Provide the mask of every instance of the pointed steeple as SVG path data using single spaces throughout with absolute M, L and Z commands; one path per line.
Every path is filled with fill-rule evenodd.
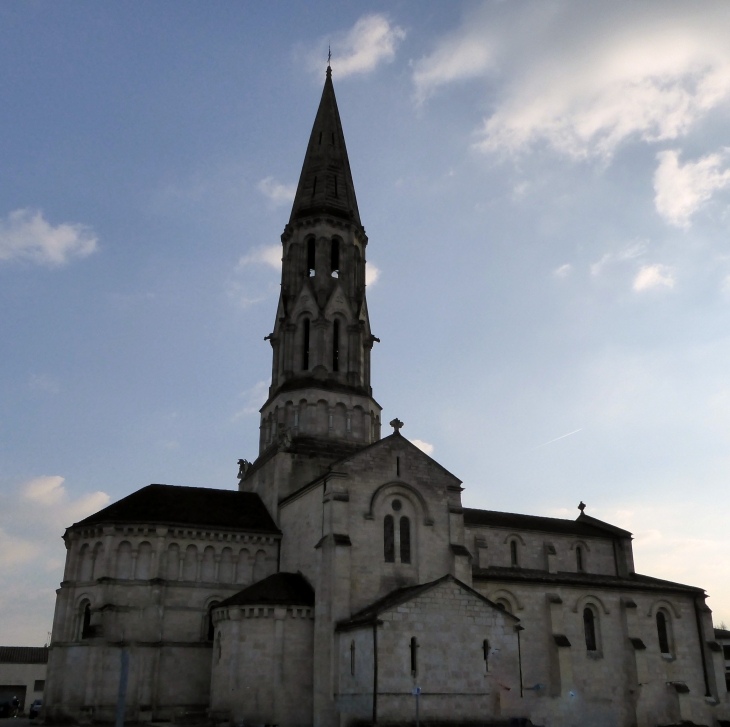
M 329 214 L 361 225 L 353 181 L 331 75 L 331 69 L 328 65 L 323 92 L 310 137 L 291 213 L 290 222 L 317 214 Z

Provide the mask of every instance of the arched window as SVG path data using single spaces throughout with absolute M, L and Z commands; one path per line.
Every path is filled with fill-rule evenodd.
M 583 555 L 582 547 L 577 545 L 576 550 L 576 564 L 578 572 L 583 572 L 584 568 Z
M 332 367 L 335 372 L 339 371 L 339 349 L 340 327 L 340 321 L 336 318 L 333 325 L 333 354 Z
M 395 556 L 394 519 L 392 515 L 386 515 L 384 519 L 384 552 L 385 562 L 395 562 Z
M 219 602 L 215 601 L 209 605 L 207 614 L 206 623 L 207 623 L 206 636 L 207 641 L 213 641 L 214 639 L 215 631 L 213 619 L 213 611 L 219 604 Z
M 510 543 L 510 561 L 512 567 L 516 567 L 519 565 L 518 560 L 518 549 L 516 540 L 512 540 Z
M 412 637 L 410 641 L 410 651 L 411 673 L 412 677 L 417 675 L 417 655 L 418 645 L 416 637 Z
M 89 602 L 85 602 L 82 608 L 81 631 L 80 635 L 82 639 L 87 639 L 91 637 L 92 631 L 90 622 L 91 620 L 91 611 Z
M 489 670 L 489 641 L 486 639 L 484 639 L 482 644 L 483 656 L 485 664 L 485 669 L 487 673 Z
M 310 277 L 315 276 L 316 250 L 316 244 L 314 238 L 309 238 L 307 241 L 307 261 L 308 273 Z M 316 185 L 316 177 L 315 179 L 315 187 Z
M 589 606 L 583 609 L 583 616 L 585 637 L 586 647 L 588 651 L 596 651 L 597 649 L 596 631 L 595 622 L 595 615 L 593 611 Z
M 309 370 L 310 337 L 310 320 L 305 317 L 303 324 L 302 354 L 302 370 Z
M 351 675 L 355 675 L 355 657 L 356 649 L 354 639 L 350 646 L 350 665 Z
M 497 607 L 501 610 L 511 614 L 512 612 L 512 605 L 506 599 L 502 598 L 495 602 Z
M 656 617 L 657 630 L 661 654 L 671 654 L 668 627 L 666 614 L 661 610 L 657 612 Z
M 333 275 L 339 273 L 340 265 L 340 247 L 339 240 L 333 239 L 331 242 L 331 271 Z
M 408 517 L 404 516 L 401 517 L 399 522 L 400 536 L 400 563 L 411 564 L 411 553 L 410 530 L 410 521 Z

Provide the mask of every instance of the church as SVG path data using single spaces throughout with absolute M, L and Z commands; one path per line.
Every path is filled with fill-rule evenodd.
M 385 425 L 370 383 L 373 344 L 365 286 L 367 238 L 360 215 L 329 67 L 291 212 L 283 231 L 281 293 L 269 342 L 272 350 L 271 387 L 261 410 L 259 452 L 254 461 L 240 460 L 237 491 L 150 484 L 65 530 L 66 566 L 57 596 L 45 694 L 46 723 L 114 722 L 119 702 L 125 705 L 126 721 L 185 724 L 344 727 L 360 724 L 401 724 L 422 722 L 462 724 L 531 724 L 549 727 L 653 727 L 669 725 L 730 725 L 730 703 L 722 660 L 704 590 L 635 573 L 631 533 L 581 512 L 575 521 L 467 508 L 462 503 L 463 482 L 403 437 L 398 418 Z

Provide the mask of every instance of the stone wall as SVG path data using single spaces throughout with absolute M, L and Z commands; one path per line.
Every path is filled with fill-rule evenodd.
M 489 598 L 505 605 L 519 617 L 524 628 L 521 639 L 525 695 L 533 722 L 537 724 L 569 726 L 596 725 L 637 725 L 641 727 L 677 723 L 684 719 L 692 719 L 699 724 L 713 724 L 713 718 L 728 718 L 728 696 L 726 690 L 712 688 L 710 698 L 706 699 L 701 647 L 692 595 L 675 592 L 646 592 L 596 587 L 549 586 L 544 584 L 521 584 L 476 579 L 475 588 Z M 659 647 L 656 619 L 658 609 L 666 615 L 671 653 L 661 654 Z M 588 651 L 583 616 L 584 608 L 591 608 L 595 617 L 596 651 Z M 570 645 L 559 646 L 554 636 L 565 636 Z M 677 685 L 686 685 L 688 692 L 677 691 Z
M 203 713 L 209 704 L 211 643 L 209 639 L 211 607 L 255 581 L 277 572 L 278 537 L 206 530 L 130 525 L 68 532 L 65 579 L 58 591 L 45 697 L 46 714 L 51 722 L 66 718 L 113 720 L 116 707 L 122 649 L 129 654 L 128 714 L 130 719 L 170 718 L 190 710 Z M 86 606 L 90 617 L 85 625 Z
M 411 600 L 377 614 L 381 622 L 377 636 L 377 718 L 380 723 L 415 721 L 414 687 L 420 687 L 420 718 L 424 720 L 483 721 L 521 715 L 519 693 L 519 666 L 516 625 L 517 621 L 452 580 L 446 580 Z M 339 634 L 339 682 L 338 703 L 348 714 L 346 722 L 372 717 L 373 651 L 372 626 Z M 355 644 L 355 674 L 352 674 L 351 646 Z M 413 638 L 416 652 L 414 673 L 412 658 Z
M 216 633 L 213 654 L 211 699 L 210 706 L 213 720 L 231 720 L 235 723 L 274 724 L 283 727 L 298 727 L 312 724 L 312 700 L 313 608 L 292 606 L 238 606 L 218 609 L 214 615 Z

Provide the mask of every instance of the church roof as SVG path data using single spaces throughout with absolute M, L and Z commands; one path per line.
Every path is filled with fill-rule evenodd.
M 220 603 L 219 607 L 238 605 L 281 605 L 314 606 L 314 590 L 301 573 L 278 572 L 244 589 L 230 597 Z
M 604 537 L 608 534 L 621 537 L 631 537 L 631 533 L 627 531 L 586 515 L 582 514 L 575 520 L 508 513 L 488 510 L 464 508 L 464 522 L 466 526 L 485 526 L 498 527 L 519 530 L 527 530 L 584 536 Z
M 310 137 L 291 213 L 290 224 L 298 219 L 317 214 L 333 215 L 361 225 L 353 181 L 331 75 L 331 68 L 328 67 L 323 92 Z
M 473 568 L 473 579 L 478 580 L 486 580 L 494 582 L 538 583 L 543 584 L 585 586 L 626 590 L 671 591 L 678 591 L 696 594 L 704 594 L 704 589 L 638 574 L 631 574 L 627 577 L 622 577 L 589 573 L 562 572 L 552 573 L 543 570 L 497 566 L 491 566 L 487 568 Z
M 48 657 L 49 651 L 48 647 L 29 647 L 7 646 L 0 646 L 0 664 L 44 664 L 48 662 Z
M 716 639 L 730 639 L 730 630 L 719 628 L 714 628 L 714 634 Z
M 77 523 L 73 527 L 109 523 L 151 523 L 167 525 L 189 525 L 271 533 L 276 535 L 280 532 L 257 493 L 205 488 L 152 484 L 137 491 Z
M 496 609 L 499 607 L 480 593 L 450 574 L 448 574 L 436 580 L 423 584 L 398 588 L 356 613 L 349 619 L 337 623 L 337 630 L 345 630 L 374 622 L 379 614 L 389 610 L 403 603 L 410 601 L 446 581 L 450 580 L 488 605 Z M 513 615 L 505 612 L 505 615 L 519 621 L 520 619 Z

